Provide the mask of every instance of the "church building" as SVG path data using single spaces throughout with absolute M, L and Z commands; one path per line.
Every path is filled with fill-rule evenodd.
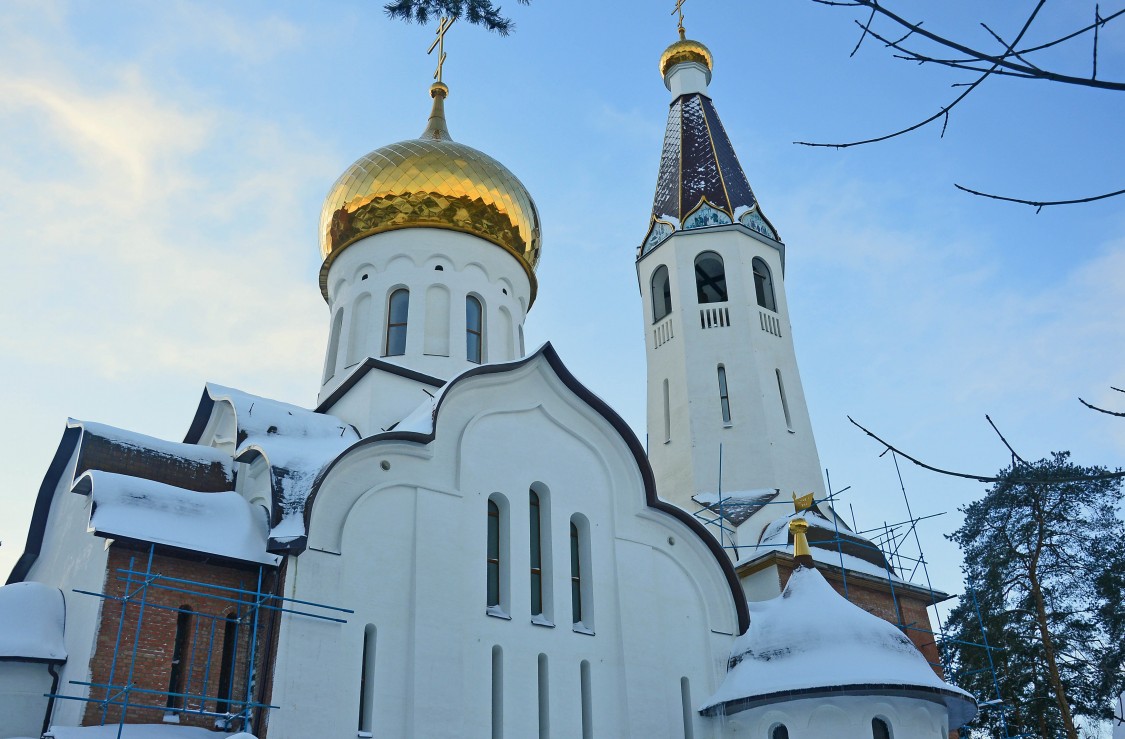
M 422 135 L 375 149 L 348 167 L 328 192 L 320 222 L 320 289 L 328 307 L 329 335 L 316 406 L 307 409 L 209 382 L 180 443 L 91 422 L 70 419 L 38 493 L 25 551 L 0 591 L 0 739 L 61 735 L 65 727 L 121 725 L 127 738 L 142 725 L 281 738 L 600 738 L 938 739 L 976 715 L 974 698 L 944 681 L 926 611 L 935 595 L 900 578 L 875 544 L 851 530 L 833 509 L 823 479 L 794 351 L 784 279 L 786 248 L 753 192 L 708 92 L 714 61 L 706 46 L 685 37 L 660 57 L 660 72 L 672 96 L 648 231 L 637 251 L 648 368 L 648 450 L 614 410 L 573 376 L 551 344 L 525 349 L 523 325 L 540 288 L 536 273 L 543 241 L 536 203 L 517 177 L 493 157 L 454 139 L 444 109 L 450 90 L 437 75 Z

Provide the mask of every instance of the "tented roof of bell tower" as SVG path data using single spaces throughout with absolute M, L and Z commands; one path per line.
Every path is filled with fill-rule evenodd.
M 710 78 L 710 64 L 706 64 L 707 77 L 684 89 L 671 82 L 678 75 L 690 74 L 693 67 L 703 70 L 704 65 L 694 56 L 679 54 L 661 62 L 666 82 L 676 95 L 670 106 L 655 192 L 650 229 L 642 249 L 646 253 L 674 231 L 739 223 L 769 238 L 780 241 L 776 231 L 760 211 L 759 205 L 711 99 L 706 93 L 706 83 Z M 681 41 L 669 48 L 669 52 L 679 45 L 697 42 Z
M 755 207 L 757 201 L 711 100 L 702 93 L 681 95 L 671 104 L 662 153 L 652 214 L 657 218 L 669 215 L 683 222 L 702 200 L 732 216 L 736 210 Z

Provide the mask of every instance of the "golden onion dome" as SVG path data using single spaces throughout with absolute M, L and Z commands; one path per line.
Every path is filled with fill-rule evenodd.
M 713 58 L 709 49 L 703 43 L 686 38 L 681 28 L 680 39 L 667 47 L 661 56 L 659 65 L 661 76 L 664 77 L 673 65 L 685 62 L 696 62 L 705 66 L 709 72 L 713 72 Z
M 402 228 L 440 228 L 468 233 L 502 247 L 518 259 L 530 279 L 532 302 L 536 292 L 535 268 L 540 256 L 540 228 L 538 212 L 526 188 L 506 167 L 485 153 L 451 140 L 445 120 L 443 102 L 449 89 L 439 81 L 432 86 L 433 108 L 428 124 L 421 137 L 384 146 L 360 158 L 340 176 L 325 199 L 320 222 L 320 246 L 324 261 L 320 274 L 321 289 L 327 301 L 327 275 L 332 262 L 348 246 L 368 236 Z

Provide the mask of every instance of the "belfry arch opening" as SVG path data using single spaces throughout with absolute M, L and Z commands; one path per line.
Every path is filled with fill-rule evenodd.
M 768 310 L 776 312 L 777 308 L 771 271 L 763 259 L 756 257 L 752 260 L 752 266 L 754 278 L 756 299 L 759 306 Z
M 695 258 L 694 270 L 696 279 L 697 299 L 700 304 L 726 302 L 728 298 L 724 263 L 720 255 L 714 252 L 703 252 Z

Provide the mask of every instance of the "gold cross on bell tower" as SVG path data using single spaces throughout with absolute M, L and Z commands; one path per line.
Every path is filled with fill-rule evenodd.
M 678 14 L 678 31 L 682 39 L 685 35 L 685 31 L 683 23 L 684 15 L 682 7 L 686 0 L 677 0 L 675 7 L 672 12 L 673 15 Z
M 456 20 L 456 18 L 441 17 L 436 33 L 437 37 L 430 46 L 427 52 L 429 54 L 433 52 L 436 46 L 438 50 L 438 60 L 436 69 L 434 75 L 434 79 L 441 84 L 442 80 L 442 74 L 443 64 L 446 58 L 444 50 L 444 37 L 446 33 Z

